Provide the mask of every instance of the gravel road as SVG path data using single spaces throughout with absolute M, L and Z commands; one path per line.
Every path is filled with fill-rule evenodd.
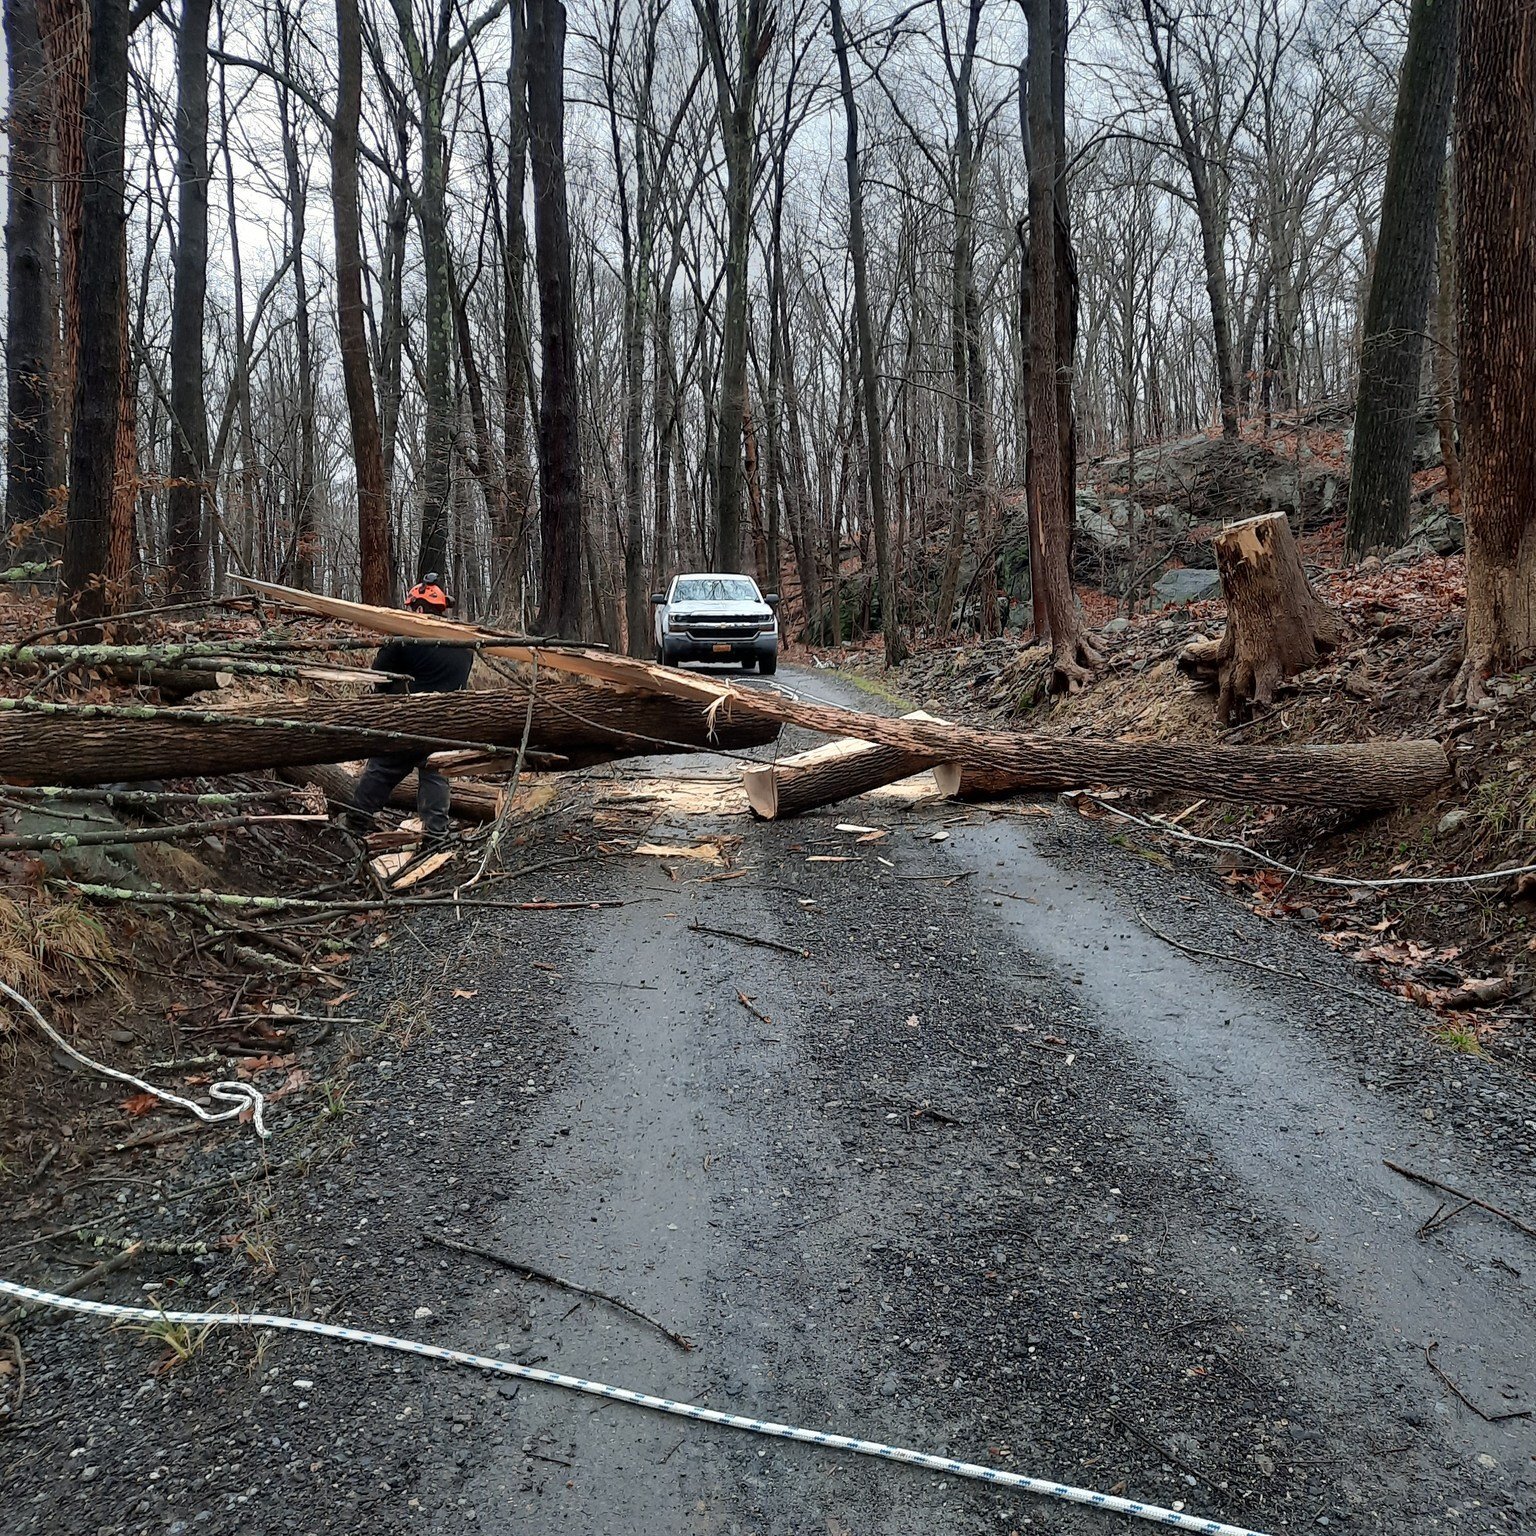
M 783 825 L 664 814 L 650 837 L 740 836 L 729 879 L 701 863 L 602 856 L 591 815 L 553 821 L 527 855 L 584 859 L 523 878 L 528 895 L 623 901 L 582 911 L 398 921 L 368 964 L 358 1002 L 381 1026 L 333 1063 L 324 1098 L 284 1113 L 263 1162 L 247 1140 L 182 1154 L 141 1231 L 160 1243 L 215 1214 L 232 1242 L 171 1254 L 94 1294 L 129 1301 L 154 1282 L 166 1306 L 246 1302 L 463 1347 L 736 1412 L 870 1437 L 1184 1508 L 1263 1531 L 1514 1532 L 1536 1528 L 1536 1241 L 1475 1207 L 1419 1235 L 1441 1199 L 1383 1166 L 1389 1158 L 1531 1217 L 1536 1204 L 1536 1090 L 1529 1081 L 1429 1041 L 1423 1014 L 1360 997 L 1368 981 L 1304 936 L 1254 917 L 1193 866 L 1165 868 L 1054 801 L 1009 813 L 872 799 Z M 186 1343 L 190 1359 L 162 1370 L 163 1341 L 85 1321 L 24 1323 L 29 1378 L 20 1421 L 0 1429 L 0 1510 L 14 1533 L 413 1532 L 933 1533 L 1109 1531 L 1114 1517 L 342 1345 L 230 1331 Z M 577 1282 L 644 1314 L 552 1286 L 431 1239 L 481 1247 Z M 831 678 L 788 669 L 782 681 L 809 696 L 869 706 Z M 1279 976 L 1188 953 L 1167 940 L 1276 967 Z M 5 1274 L 61 1277 L 12 1249 Z M 838 822 L 888 829 L 865 843 Z M 223 1174 L 214 1195 L 180 1193 Z

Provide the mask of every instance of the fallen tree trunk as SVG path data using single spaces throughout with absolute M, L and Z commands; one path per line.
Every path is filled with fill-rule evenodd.
M 929 754 L 848 738 L 769 764 L 744 770 L 743 781 L 751 811 L 761 819 L 785 819 L 939 767 L 940 760 Z M 918 710 L 901 718 L 945 724 Z
M 415 633 L 488 642 L 486 650 L 516 660 L 538 660 L 540 670 L 581 675 L 641 693 L 664 695 L 678 703 L 707 705 L 718 721 L 787 723 L 839 738 L 852 737 L 1007 777 L 992 781 L 1015 790 L 1055 791 L 1093 786 L 1122 787 L 1256 803 L 1321 805 L 1354 811 L 1381 809 L 1418 799 L 1437 791 L 1450 777 L 1449 761 L 1438 742 L 1422 740 L 1288 747 L 1204 746 L 1162 742 L 1127 742 L 986 731 L 889 718 L 804 701 L 773 690 L 733 688 L 705 676 L 589 650 L 503 642 L 469 626 L 247 582 L 298 606 L 392 633 Z
M 1228 614 L 1226 629 L 1218 640 L 1195 641 L 1178 656 L 1178 667 L 1218 692 L 1217 716 L 1224 723 L 1231 723 L 1254 708 L 1268 708 L 1281 682 L 1311 667 L 1337 647 L 1342 627 L 1338 614 L 1311 591 L 1285 514 L 1275 512 L 1230 525 L 1214 538 L 1214 547 Z
M 279 775 L 290 782 L 310 785 L 320 789 L 329 804 L 341 809 L 354 806 L 358 776 L 335 764 L 313 764 L 305 766 L 279 769 Z M 497 786 L 457 779 L 452 786 L 452 815 L 466 820 L 489 821 L 495 819 L 500 803 L 500 793 Z M 414 810 L 417 803 L 417 776 L 413 771 L 391 793 L 387 803 L 396 808 Z
M 73 706 L 0 699 L 0 779 L 17 783 L 76 785 L 234 772 L 260 768 L 355 760 L 418 746 L 490 750 L 518 746 L 527 712 L 528 690 L 515 687 L 494 692 L 403 695 L 374 694 L 347 700 L 271 701 L 265 713 L 191 711 L 153 706 Z M 558 754 L 570 767 L 676 750 L 740 749 L 769 743 L 778 735 L 777 723 L 761 719 L 723 721 L 712 731 L 703 705 L 550 680 L 539 682 L 529 742 L 532 750 Z
M 1387 808 L 1431 795 L 1451 777 L 1444 748 L 1434 741 L 1376 741 L 1362 744 L 1279 747 L 1206 746 L 1152 741 L 1131 742 L 986 731 L 868 715 L 755 690 L 734 692 L 718 711 L 725 718 L 771 718 L 841 737 L 850 736 L 899 748 L 940 762 L 960 762 L 975 784 L 988 783 L 990 793 L 1063 790 L 1096 786 L 1133 788 L 1160 793 L 1182 793 L 1243 802 L 1316 805 L 1356 811 Z

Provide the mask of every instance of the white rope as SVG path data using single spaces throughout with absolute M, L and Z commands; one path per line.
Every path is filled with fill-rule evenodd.
M 1429 885 L 1464 885 L 1509 879 L 1536 872 L 1536 863 L 1465 875 L 1435 876 L 1410 876 L 1375 879 L 1360 879 L 1309 874 L 1238 841 L 1202 837 L 1161 821 L 1140 817 L 1085 792 L 1077 792 L 1083 798 L 1116 816 L 1159 834 L 1208 847 L 1238 852 L 1292 877 L 1320 885 L 1345 888 L 1382 889 Z
M 1264 1536 L 1261 1532 L 1158 1506 L 1008 1471 L 880 1443 L 731 1414 L 501 1360 L 398 1337 L 279 1315 L 211 1312 L 186 1312 L 125 1306 L 64 1297 L 0 1279 L 0 1294 L 66 1311 L 137 1321 L 191 1326 L 232 1325 L 307 1333 L 401 1352 L 565 1389 L 699 1422 L 900 1463 L 935 1472 L 1129 1516 L 1208 1536 Z
M 195 1102 L 165 1090 L 132 1075 L 107 1066 L 86 1056 L 72 1045 L 48 1022 L 28 999 L 1 980 L 0 993 L 22 1009 L 51 1042 L 71 1059 L 100 1076 L 129 1085 L 158 1099 L 191 1113 L 205 1123 L 213 1124 L 237 1118 L 249 1107 L 256 1132 L 263 1140 L 271 1135 L 264 1123 L 264 1095 L 252 1084 L 236 1081 L 213 1082 L 208 1088 L 208 1098 L 233 1106 L 215 1113 Z

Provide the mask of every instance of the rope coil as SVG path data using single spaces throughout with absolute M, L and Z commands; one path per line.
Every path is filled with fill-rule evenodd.
M 72 1060 L 100 1076 L 126 1084 L 192 1114 L 205 1123 L 214 1124 L 238 1118 L 249 1108 L 256 1135 L 265 1140 L 272 1134 L 264 1122 L 265 1096 L 252 1084 L 228 1080 L 211 1083 L 208 1087 L 208 1098 L 232 1105 L 229 1109 L 214 1113 L 195 1102 L 88 1057 L 74 1047 L 49 1023 L 28 999 L 1 980 L 0 994 L 22 1009 L 55 1047 Z
M 1205 1536 L 1265 1536 L 1262 1532 L 1135 1500 L 887 1444 L 737 1415 L 506 1361 L 403 1338 L 287 1316 L 257 1313 L 189 1312 L 125 1306 L 66 1297 L 0 1279 L 0 1294 L 61 1310 L 111 1318 L 202 1327 L 212 1325 L 267 1328 L 314 1335 L 406 1353 L 554 1387 L 694 1421 L 913 1466 L 920 1469 L 1120 1514 Z

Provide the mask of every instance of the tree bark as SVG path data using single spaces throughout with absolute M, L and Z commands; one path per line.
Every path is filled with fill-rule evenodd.
M 575 639 L 581 631 L 582 591 L 582 479 L 579 432 L 578 365 L 563 135 L 565 10 L 559 0 L 527 0 L 528 114 L 535 201 L 535 253 L 540 301 L 542 369 L 538 426 L 541 554 L 540 631 L 552 636 Z
M 846 122 L 846 167 L 849 195 L 849 241 L 854 280 L 854 296 L 869 493 L 886 666 L 898 665 L 908 654 L 898 620 L 896 587 L 890 554 L 884 443 L 884 419 L 880 400 L 874 339 L 869 300 L 859 141 L 859 118 L 850 69 L 840 0 L 832 0 L 831 20 Z
M 7 781 L 69 785 L 238 772 L 259 768 L 346 761 L 423 746 L 518 746 L 528 712 L 526 687 L 499 691 L 409 695 L 376 694 L 344 701 L 270 702 L 263 713 L 190 711 L 148 706 L 117 711 L 63 706 L 23 709 L 13 701 L 0 702 L 0 777 Z M 540 679 L 529 738 L 530 748 L 579 764 L 716 746 L 734 749 L 766 744 L 778 735 L 775 724 L 753 721 L 722 723 L 712 732 L 706 705 Z
M 524 208 L 529 138 L 527 90 L 528 50 L 523 0 L 511 0 L 509 7 L 511 57 L 508 68 L 509 108 L 507 139 L 508 156 L 503 287 L 503 446 L 505 527 L 498 530 L 493 556 L 493 608 L 503 622 L 509 622 L 520 607 L 525 549 L 534 477 L 529 458 L 530 346 L 525 277 L 527 236 Z
M 1029 489 L 1039 541 L 1039 565 L 1031 573 L 1044 611 L 1053 657 L 1051 691 L 1076 691 L 1091 679 L 1090 668 L 1101 660 L 1085 638 L 1069 570 L 1073 507 L 1066 501 L 1067 468 L 1061 417 L 1060 369 L 1071 364 L 1059 354 L 1061 332 L 1058 257 L 1058 183 L 1063 171 L 1058 148 L 1062 138 L 1054 121 L 1058 49 L 1065 37 L 1065 0 L 1028 0 L 1029 41 L 1028 78 L 1030 258 L 1030 450 Z
M 179 599 L 197 598 L 205 593 L 205 499 L 209 452 L 205 398 L 204 327 L 208 253 L 208 117 L 210 0 L 183 0 L 177 38 L 178 96 L 176 122 L 178 203 L 170 352 L 170 427 L 167 555 L 173 596 Z
M 1458 199 L 1460 360 L 1467 561 L 1467 613 L 1464 663 L 1452 692 L 1472 703 L 1481 699 L 1488 676 L 1536 657 L 1536 259 L 1536 7 L 1493 0 L 1462 0 L 1456 158 Z
M 36 0 L 7 0 L 4 9 L 10 87 L 8 192 L 5 231 L 7 269 L 6 394 L 6 487 L 4 508 L 0 510 L 0 547 L 14 548 L 25 559 L 47 553 L 43 530 L 54 463 L 54 355 L 53 258 L 49 212 L 49 108 L 47 75 Z
M 1268 708 L 1281 681 L 1313 666 L 1337 646 L 1342 627 L 1336 611 L 1316 598 L 1309 585 L 1285 514 L 1276 512 L 1233 524 L 1216 536 L 1214 546 L 1229 617 L 1225 631 L 1218 641 L 1195 642 L 1179 656 L 1180 668 L 1218 687 L 1217 717 L 1228 724 L 1255 708 Z
M 341 365 L 350 423 L 358 502 L 357 519 L 362 601 L 385 606 L 396 601 L 395 562 L 388 490 L 385 478 L 381 433 L 367 344 L 358 173 L 358 149 L 363 73 L 359 0 L 336 0 L 337 50 L 337 103 L 331 145 L 333 222 L 336 251 L 337 328 Z
M 960 763 L 963 783 L 986 787 L 985 792 L 1056 791 L 1100 785 L 1255 803 L 1313 805 L 1364 811 L 1411 802 L 1441 790 L 1451 773 L 1443 747 L 1433 741 L 1376 741 L 1359 745 L 1280 747 L 1205 746 L 1155 741 L 1131 742 L 979 730 L 864 714 L 755 691 L 734 694 L 720 712 L 721 717 L 773 719 L 839 737 L 850 737 L 902 749 L 940 764 Z
M 1382 203 L 1382 214 L 1361 348 L 1346 531 L 1346 554 L 1356 559 L 1374 550 L 1395 549 L 1407 540 L 1424 332 L 1435 260 L 1436 213 L 1455 76 L 1459 0 L 1414 0 L 1402 70 Z
M 734 572 L 742 568 L 741 531 L 744 494 L 742 455 L 747 382 L 749 263 L 756 142 L 756 105 L 760 71 L 772 41 L 774 24 L 762 0 L 740 0 L 734 30 L 740 54 L 733 79 L 719 0 L 693 0 L 716 81 L 718 113 L 726 168 L 727 245 L 717 420 L 715 492 L 715 569 Z
M 122 415 L 123 345 L 126 291 L 124 263 L 124 153 L 128 73 L 128 8 L 124 0 L 91 0 L 86 92 L 83 115 L 83 175 L 78 282 L 80 330 L 72 419 L 69 490 L 58 606 L 60 622 L 96 619 L 109 612 L 115 475 Z

